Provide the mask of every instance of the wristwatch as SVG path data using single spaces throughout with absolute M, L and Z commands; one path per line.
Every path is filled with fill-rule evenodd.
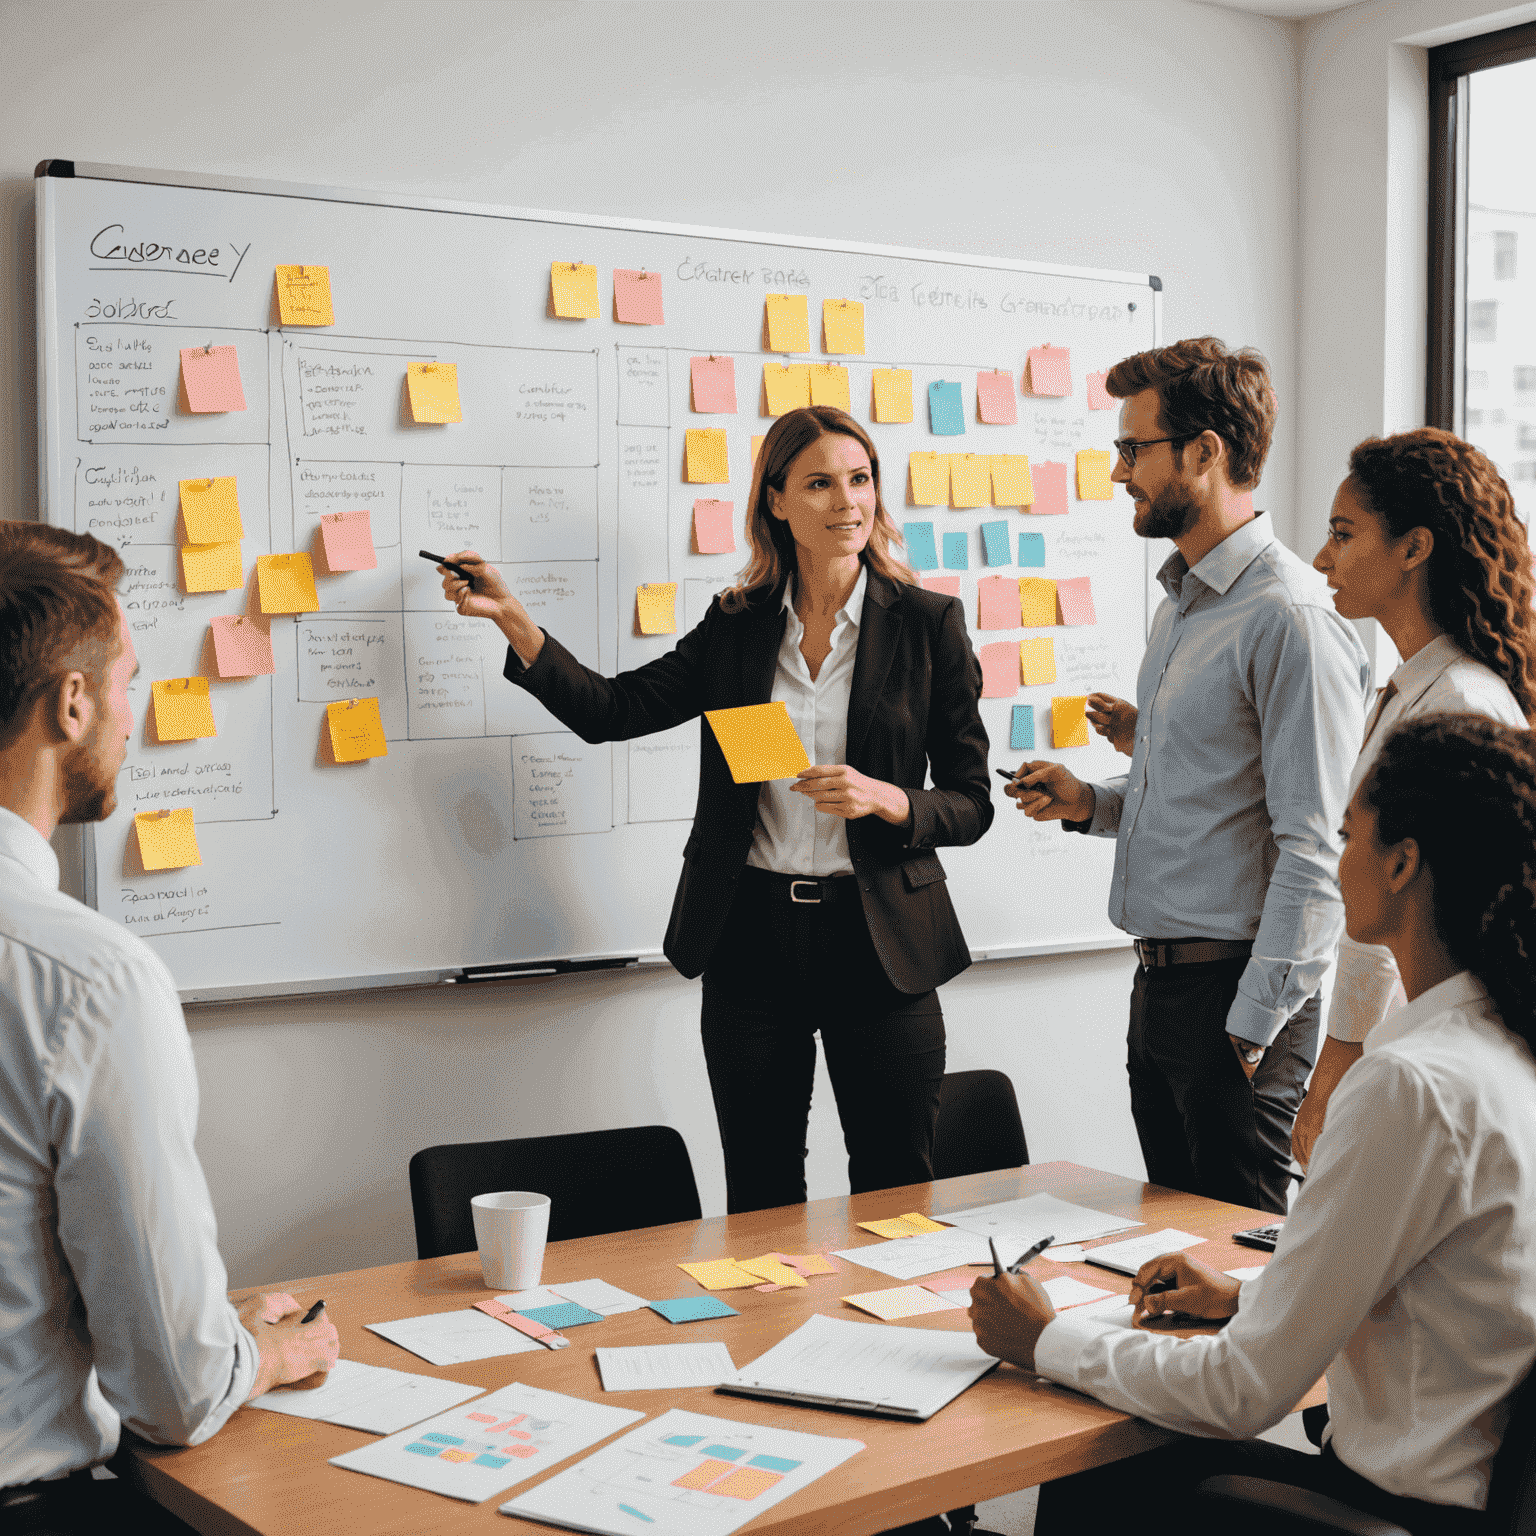
M 1256 1045 L 1240 1046 L 1239 1049 L 1244 1061 L 1249 1065 L 1256 1065 L 1261 1061 L 1264 1054 L 1264 1048 Z

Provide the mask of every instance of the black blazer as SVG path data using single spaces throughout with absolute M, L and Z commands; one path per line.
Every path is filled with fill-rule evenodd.
M 872 815 L 846 822 L 849 848 L 870 933 L 891 984 L 904 993 L 925 993 L 964 969 L 971 961 L 934 847 L 974 843 L 993 818 L 987 762 L 988 741 L 978 710 L 982 674 L 967 637 L 959 600 L 881 577 L 869 571 L 850 696 L 846 761 L 861 772 L 905 789 L 912 807 L 912 828 L 902 830 Z M 703 621 L 666 655 L 610 680 L 584 666 L 550 636 L 531 668 L 509 648 L 505 676 L 530 692 L 586 742 L 627 740 L 676 726 L 711 709 L 769 702 L 785 621 L 781 587 L 733 615 L 714 602 Z M 723 926 L 757 826 L 759 784 L 736 785 L 707 721 L 701 719 L 701 761 L 697 807 L 664 943 L 667 958 L 688 978 L 704 972 Z

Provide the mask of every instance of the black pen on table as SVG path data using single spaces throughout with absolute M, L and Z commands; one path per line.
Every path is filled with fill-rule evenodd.
M 1054 1242 L 1054 1236 L 1047 1236 L 1036 1243 L 1023 1253 L 1015 1263 L 1007 1268 L 1006 1273 L 1017 1274 L 1021 1272 L 1024 1265 L 1039 1255 Z M 994 1238 L 988 1237 L 994 1265 L 994 1276 L 999 1277 L 1005 1273 L 996 1248 Z
M 469 583 L 472 590 L 474 586 L 475 573 L 466 567 L 448 560 L 444 557 L 422 549 L 418 551 L 420 557 L 426 559 L 446 568 L 455 575 Z
M 301 1318 L 300 1326 L 307 1325 L 316 1319 L 325 1306 L 325 1301 L 322 1297 L 314 1303 Z

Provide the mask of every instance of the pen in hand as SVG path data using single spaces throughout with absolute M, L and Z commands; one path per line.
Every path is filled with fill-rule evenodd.
M 306 1325 L 314 1321 L 325 1307 L 325 1302 L 323 1298 L 316 1301 L 306 1312 L 300 1320 L 300 1326 Z
M 1043 1238 L 1023 1253 L 1016 1262 L 1005 1270 L 1001 1264 L 994 1238 L 988 1239 L 994 1265 L 994 1276 L 999 1277 L 1005 1273 L 1016 1274 L 1021 1272 L 1024 1265 L 1040 1254 L 1054 1242 L 1053 1235 Z

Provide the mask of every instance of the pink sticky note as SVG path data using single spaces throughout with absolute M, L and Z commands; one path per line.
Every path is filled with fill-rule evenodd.
M 693 410 L 700 413 L 737 413 L 737 405 L 733 357 L 692 357 L 690 364 Z
M 1068 466 L 1064 463 L 1047 461 L 1031 466 L 1035 500 L 1027 509 L 1029 515 L 1064 515 L 1068 512 L 1067 489 Z
M 377 557 L 371 534 L 370 510 L 364 509 L 325 514 L 322 518 L 321 529 L 326 562 L 331 572 L 377 569 Z
M 664 324 L 662 282 L 661 274 L 654 272 L 615 269 L 613 273 L 615 316 L 620 323 L 655 325 Z
M 986 424 L 1017 424 L 1017 412 L 1011 371 L 988 370 L 977 374 L 977 400 L 979 420 Z
M 1006 641 L 983 645 L 980 649 L 980 659 L 983 675 L 982 697 L 1011 697 L 1017 695 L 1020 679 L 1020 650 L 1018 641 Z
M 210 626 L 214 643 L 216 664 L 220 678 L 229 678 L 275 674 L 275 663 L 270 634 L 270 620 L 263 616 L 245 615 L 219 615 L 210 619 Z
M 1021 612 L 1019 596 L 1019 582 L 1017 577 L 993 576 L 978 579 L 979 609 L 978 628 L 982 630 L 1017 629 L 1021 623 Z
M 697 499 L 694 503 L 694 537 L 697 551 L 702 554 L 732 553 L 736 549 L 733 526 L 734 516 L 734 502 L 709 499 Z
M 242 411 L 246 410 L 236 348 L 227 346 L 185 348 L 180 350 L 182 378 L 188 409 L 195 413 Z
M 1046 345 L 1038 348 L 1030 349 L 1027 355 L 1028 376 L 1030 392 L 1037 396 L 1069 396 L 1071 392 L 1070 349 Z
M 921 578 L 922 584 L 925 589 L 958 598 L 960 594 L 960 585 L 961 579 L 959 575 L 923 574 Z
M 1108 371 L 1087 374 L 1087 402 L 1090 410 L 1103 410 L 1114 409 L 1118 402 L 1107 391 L 1105 383 Z
M 1058 578 L 1056 583 L 1057 597 L 1063 624 L 1067 626 L 1092 625 L 1096 623 L 1096 619 L 1089 576 Z
M 981 1277 L 983 1271 L 972 1268 L 966 1269 L 953 1269 L 921 1281 L 922 1288 L 938 1293 L 964 1290 L 969 1291 L 975 1280 Z

